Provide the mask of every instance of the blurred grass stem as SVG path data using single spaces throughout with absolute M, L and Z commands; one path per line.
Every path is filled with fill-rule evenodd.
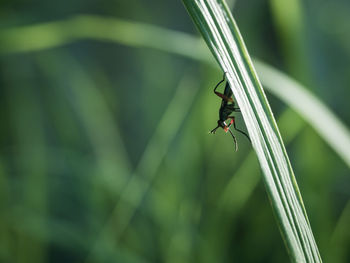
M 186 76 L 180 83 L 173 98 L 170 102 L 155 131 L 152 137 L 149 141 L 143 154 L 129 181 L 124 186 L 120 194 L 119 200 L 116 204 L 107 222 L 100 233 L 86 262 L 98 257 L 99 247 L 104 244 L 113 237 L 109 236 L 113 233 L 114 238 L 116 238 L 118 242 L 122 235 L 129 225 L 134 215 L 144 199 L 152 184 L 163 159 L 168 151 L 171 143 L 181 127 L 198 92 L 199 88 L 194 79 L 190 76 Z M 118 225 L 113 224 L 118 219 Z

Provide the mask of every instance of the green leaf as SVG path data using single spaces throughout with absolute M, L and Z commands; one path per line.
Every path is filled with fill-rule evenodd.
M 183 0 L 184 4 L 215 58 L 226 75 L 237 102 L 240 108 L 263 172 L 265 184 L 284 239 L 293 262 L 322 262 L 313 236 L 303 203 L 290 163 L 273 115 L 244 43 L 237 26 L 225 3 L 220 0 Z

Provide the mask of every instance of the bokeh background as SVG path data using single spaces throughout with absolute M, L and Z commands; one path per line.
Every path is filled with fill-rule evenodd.
M 199 36 L 181 1 L 140 0 L 118 1 L 75 0 L 45 1 L 2 0 L 0 6 L 0 262 L 146 262 L 288 262 L 288 257 L 265 191 L 258 162 L 247 139 L 237 133 L 239 151 L 235 153 L 232 138 L 221 131 L 209 136 L 207 132 L 216 126 L 220 101 L 211 91 L 223 75 L 217 67 L 167 50 L 173 43 L 171 36 L 180 32 Z M 350 4 L 349 0 L 319 1 L 238 0 L 229 2 L 250 54 L 295 78 L 319 98 L 349 127 L 350 123 Z M 325 262 L 350 262 L 350 169 L 307 122 L 279 99 L 267 93 L 272 108 L 288 151 L 321 254 Z M 81 20 L 82 30 L 71 23 L 80 14 L 98 15 L 104 22 L 88 16 Z M 237 116 L 238 126 L 245 130 L 242 118 Z M 136 34 L 134 43 L 122 39 Z M 146 25 L 153 25 L 169 31 L 156 30 Z M 182 41 L 175 43 L 181 54 Z M 130 27 L 130 23 L 137 22 L 136 27 Z

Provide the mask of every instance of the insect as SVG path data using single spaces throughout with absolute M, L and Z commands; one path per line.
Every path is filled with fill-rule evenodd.
M 226 85 L 223 94 L 219 92 L 216 91 L 220 84 L 224 82 L 225 81 L 226 71 L 223 76 L 223 79 L 216 85 L 214 89 L 214 93 L 222 99 L 221 105 L 219 111 L 219 120 L 217 121 L 218 125 L 214 129 L 210 131 L 210 133 L 215 134 L 216 130 L 220 127 L 223 128 L 226 133 L 229 132 L 233 138 L 235 146 L 235 151 L 237 151 L 238 147 L 236 138 L 230 128 L 232 124 L 234 128 L 234 129 L 239 132 L 246 136 L 251 143 L 251 141 L 249 137 L 245 132 L 241 130 L 236 127 L 235 118 L 234 116 L 229 116 L 234 112 L 241 112 L 239 107 L 235 107 L 235 103 L 232 97 L 233 93 L 228 82 L 226 82 Z M 226 120 L 227 120 L 230 119 L 230 123 L 226 125 Z

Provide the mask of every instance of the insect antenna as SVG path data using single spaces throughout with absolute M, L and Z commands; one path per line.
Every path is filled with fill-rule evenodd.
M 230 128 L 228 130 L 230 133 L 234 141 L 235 146 L 235 150 L 237 153 L 238 149 L 238 146 L 236 138 L 233 134 Z
M 215 134 L 217 129 L 220 127 L 219 124 L 218 126 L 214 128 L 214 129 L 209 132 L 210 133 Z

